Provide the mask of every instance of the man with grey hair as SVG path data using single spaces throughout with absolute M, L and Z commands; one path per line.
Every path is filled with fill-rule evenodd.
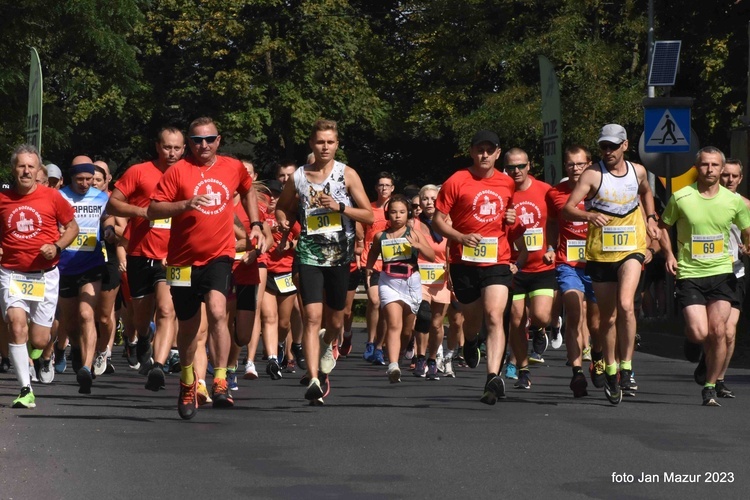
M 78 226 L 75 220 L 73 208 L 57 191 L 36 182 L 37 174 L 41 167 L 41 159 L 36 147 L 26 144 L 16 148 L 11 157 L 11 166 L 15 182 L 12 188 L 0 191 L 0 217 L 2 224 L 0 235 L 0 245 L 3 250 L 0 260 L 0 304 L 4 320 L 8 323 L 9 351 L 21 389 L 19 396 L 13 402 L 13 408 L 35 408 L 35 397 L 30 384 L 27 344 L 30 340 L 32 348 L 31 357 L 38 358 L 50 339 L 50 328 L 53 323 L 58 300 L 59 276 L 57 265 L 62 249 L 71 244 L 78 234 Z

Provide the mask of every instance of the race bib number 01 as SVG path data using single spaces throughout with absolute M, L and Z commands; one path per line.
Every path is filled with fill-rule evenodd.
M 92 252 L 95 250 L 97 242 L 97 234 L 94 232 L 79 232 L 76 238 L 66 249 L 72 251 L 83 251 Z
M 384 262 L 390 262 L 408 260 L 412 257 L 412 247 L 406 238 L 395 238 L 391 239 L 386 239 L 381 241 L 381 252 Z
M 581 262 L 585 261 L 585 252 L 586 240 L 567 240 L 567 248 L 566 257 L 568 262 Z
M 162 229 L 171 229 L 171 218 L 168 218 L 164 219 L 155 219 L 150 221 L 150 226 L 151 228 Z
M 528 228 L 524 233 L 524 240 L 528 251 L 537 251 L 542 249 L 544 241 L 543 228 Z
M 462 250 L 462 260 L 470 262 L 483 263 L 497 263 L 498 247 L 498 237 L 489 237 L 487 238 L 482 238 L 477 246 L 473 248 L 463 245 Z
M 167 266 L 167 282 L 170 286 L 181 287 L 187 287 L 191 286 L 191 266 L 185 266 L 181 267 L 175 266 Z
M 293 292 L 297 290 L 293 282 L 291 273 L 290 273 L 274 277 L 274 281 L 280 293 L 289 293 Z
M 691 239 L 691 250 L 692 258 L 698 260 L 707 260 L 721 258 L 724 256 L 724 237 L 721 233 L 717 235 L 693 235 Z
M 39 302 L 43 301 L 45 293 L 45 281 L 44 277 L 36 278 L 31 278 L 17 274 L 11 274 L 9 296 L 19 298 L 34 302 Z
M 337 232 L 342 230 L 342 223 L 341 214 L 337 212 L 325 211 L 327 212 L 315 213 L 308 213 L 306 220 L 307 222 L 307 235 L 322 234 Z
M 441 285 L 445 283 L 445 268 L 443 264 L 435 263 L 420 263 L 419 266 L 420 275 L 422 284 L 427 285 Z
M 635 250 L 637 247 L 635 226 L 606 226 L 602 228 L 602 250 L 606 252 L 618 252 Z

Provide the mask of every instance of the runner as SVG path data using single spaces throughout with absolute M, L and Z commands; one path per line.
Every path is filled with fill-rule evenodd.
M 300 222 L 301 230 L 296 251 L 296 263 L 299 275 L 299 286 L 303 307 L 304 339 L 303 347 L 310 379 L 305 397 L 313 405 L 322 404 L 324 394 L 318 372 L 326 377 L 335 366 L 331 343 L 342 334 L 347 287 L 354 246 L 354 222 L 373 224 L 373 213 L 360 179 L 355 170 L 334 159 L 339 143 L 336 121 L 318 120 L 313 126 L 309 142 L 315 161 L 297 170 L 285 186 L 277 204 L 276 217 L 282 230 L 289 230 L 295 220 Z M 328 309 L 325 313 L 326 326 L 324 336 L 319 339 L 324 311 L 324 302 Z
M 717 148 L 709 146 L 703 148 L 696 154 L 695 165 L 698 175 L 696 183 L 681 189 L 672 195 L 663 213 L 661 228 L 668 229 L 673 226 L 677 229 L 678 254 L 676 259 L 673 253 L 669 231 L 663 231 L 660 241 L 666 261 L 667 270 L 676 276 L 676 295 L 683 312 L 686 325 L 685 332 L 689 340 L 694 343 L 703 344 L 705 355 L 705 367 L 704 380 L 698 380 L 699 373 L 696 369 L 696 382 L 703 382 L 702 401 L 703 406 L 722 406 L 717 402 L 716 382 L 722 373 L 727 356 L 727 325 L 730 317 L 732 301 L 736 299 L 737 280 L 733 272 L 729 232 L 733 223 L 742 231 L 742 251 L 747 254 L 750 238 L 750 212 L 743 199 L 720 185 L 719 180 L 725 164 L 724 154 Z
M 243 203 L 253 227 L 248 236 L 248 247 L 256 246 L 261 253 L 267 248 L 259 217 L 257 200 L 248 171 L 239 160 L 217 155 L 221 139 L 216 126 L 211 118 L 201 117 L 191 123 L 189 129 L 191 157 L 177 162 L 164 174 L 151 198 L 147 216 L 150 220 L 172 218 L 167 258 L 167 276 L 179 325 L 178 344 L 182 364 L 178 413 L 184 419 L 193 418 L 197 411 L 197 387 L 193 364 L 201 318 L 201 302 L 205 302 L 210 346 L 214 363 L 214 378 L 211 394 L 214 407 L 230 407 L 234 405 L 226 380 L 227 364 L 231 339 L 228 331 L 226 299 L 229 291 L 232 265 L 236 253 L 233 223 L 232 197 L 236 190 L 245 198 Z
M 29 373 L 27 342 L 40 353 L 50 340 L 50 328 L 53 322 L 58 298 L 59 272 L 56 267 L 62 249 L 71 244 L 78 234 L 78 226 L 75 220 L 73 209 L 56 190 L 36 183 L 36 176 L 41 167 L 41 159 L 36 147 L 25 143 L 14 150 L 10 163 L 15 182 L 12 188 L 0 191 L 0 219 L 2 223 L 0 233 L 0 303 L 3 319 L 7 324 L 9 356 L 15 368 L 16 377 L 21 387 L 20 393 L 13 403 L 13 408 L 32 408 L 36 406 Z

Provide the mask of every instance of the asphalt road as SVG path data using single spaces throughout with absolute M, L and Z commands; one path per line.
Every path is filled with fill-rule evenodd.
M 50 386 L 35 384 L 37 408 L 28 411 L 9 408 L 18 391 L 13 374 L 0 375 L 0 498 L 226 498 L 504 498 L 537 497 L 564 498 L 747 498 L 750 471 L 748 417 L 750 413 L 750 370 L 732 369 L 726 383 L 737 392 L 737 399 L 721 400 L 722 408 L 701 407 L 700 387 L 692 381 L 693 364 L 638 352 L 633 363 L 640 391 L 615 407 L 590 383 L 588 397 L 575 401 L 568 387 L 571 371 L 565 365 L 563 350 L 546 352 L 546 364 L 532 368 L 532 389 L 524 392 L 507 384 L 508 399 L 490 407 L 478 402 L 484 381 L 484 362 L 477 370 L 458 369 L 457 378 L 428 382 L 404 370 L 401 384 L 389 385 L 384 368 L 366 364 L 361 358 L 365 334 L 355 332 L 355 350 L 348 359 L 340 359 L 331 379 L 332 388 L 324 407 L 307 406 L 299 372 L 275 382 L 264 376 L 256 381 L 240 381 L 233 410 L 202 408 L 192 421 L 181 421 L 176 413 L 177 375 L 168 376 L 168 389 L 155 394 L 143 388 L 144 379 L 128 368 L 117 350 L 114 357 L 117 373 L 96 378 L 91 396 L 79 395 L 71 368 Z M 659 482 L 640 482 L 643 472 Z M 673 482 L 677 476 L 695 483 Z

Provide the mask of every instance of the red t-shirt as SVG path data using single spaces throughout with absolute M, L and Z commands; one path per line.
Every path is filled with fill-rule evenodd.
M 282 234 L 281 230 L 276 230 L 277 226 L 276 218 L 272 213 L 266 218 L 266 222 L 272 228 L 272 232 L 274 239 L 274 244 L 263 256 L 268 272 L 273 273 L 291 273 L 295 252 L 294 248 L 289 248 L 280 255 L 277 253 L 276 249 L 281 240 Z M 287 240 L 292 241 L 298 238 L 301 230 L 300 224 L 296 220 L 289 233 Z
M 574 267 L 585 267 L 585 242 L 587 237 L 588 227 L 588 222 L 570 221 L 562 217 L 562 209 L 567 202 L 572 191 L 573 187 L 569 185 L 568 181 L 563 181 L 549 190 L 546 197 L 549 219 L 557 219 L 559 236 L 555 256 L 557 264 L 565 263 Z M 585 204 L 583 200 L 576 206 L 581 210 L 585 210 Z M 576 260 L 569 260 L 570 256 Z
M 548 215 L 545 197 L 551 186 L 530 176 L 531 184 L 525 191 L 516 190 L 513 196 L 513 204 L 515 208 L 517 218 L 525 228 L 524 237 L 528 251 L 528 258 L 522 271 L 533 273 L 546 271 L 554 269 L 554 263 L 548 264 L 544 263 L 543 258 L 548 245 L 547 240 L 546 227 Z M 518 252 L 514 244 L 512 251 L 512 260 L 516 260 Z
M 235 258 L 233 266 L 233 277 L 235 285 L 256 285 L 260 283 L 258 267 L 259 259 L 254 260 L 251 264 L 242 263 L 242 261 Z M 239 219 L 248 234 L 250 233 L 250 221 L 244 208 L 241 202 L 234 206 L 234 213 Z M 261 210 L 261 219 L 264 212 Z
M 0 244 L 3 250 L 1 263 L 4 268 L 25 272 L 37 271 L 51 268 L 59 262 L 58 254 L 52 260 L 48 260 L 40 254 L 41 247 L 46 244 L 53 244 L 59 240 L 60 236 L 58 225 L 66 225 L 74 219 L 74 210 L 71 204 L 63 198 L 57 190 L 39 184 L 34 191 L 26 195 L 20 195 L 14 189 L 0 190 L 0 209 L 1 229 Z
M 373 224 L 369 225 L 363 225 L 364 231 L 364 246 L 360 258 L 360 264 L 362 268 L 366 268 L 368 255 L 373 243 L 374 235 L 382 231 L 387 227 L 387 219 L 385 213 L 384 206 L 378 207 L 377 201 L 374 202 L 371 202 L 374 218 Z M 372 270 L 380 272 L 382 269 L 382 258 L 378 258 Z
M 189 210 L 172 217 L 168 248 L 167 263 L 174 266 L 203 265 L 221 256 L 235 257 L 235 240 L 233 227 L 234 217 L 233 197 L 236 190 L 243 196 L 251 188 L 252 180 L 242 163 L 238 160 L 228 157 L 216 156 L 216 161 L 211 167 L 199 166 L 190 159 L 180 160 L 167 170 L 158 184 L 156 190 L 151 199 L 158 202 L 173 202 L 187 200 L 199 195 L 210 195 L 211 205 Z
M 166 258 L 170 233 L 169 224 L 166 220 L 151 221 L 140 217 L 134 217 L 129 219 L 130 233 L 128 240 L 127 253 L 132 256 L 141 256 L 151 259 L 160 260 Z M 148 207 L 152 196 L 163 174 L 153 161 L 132 165 L 115 184 L 115 188 L 122 192 L 129 204 L 141 207 Z
M 436 209 L 450 216 L 453 228 L 463 234 L 478 233 L 484 238 L 491 237 L 497 238 L 497 254 L 495 262 L 481 262 L 469 261 L 462 258 L 462 247 L 458 242 L 450 241 L 449 246 L 450 263 L 483 266 L 509 263 L 511 252 L 507 236 L 507 228 L 504 220 L 505 214 L 515 190 L 515 184 L 510 177 L 496 170 L 490 178 L 475 177 L 467 168 L 453 174 L 442 186 L 435 203 Z

